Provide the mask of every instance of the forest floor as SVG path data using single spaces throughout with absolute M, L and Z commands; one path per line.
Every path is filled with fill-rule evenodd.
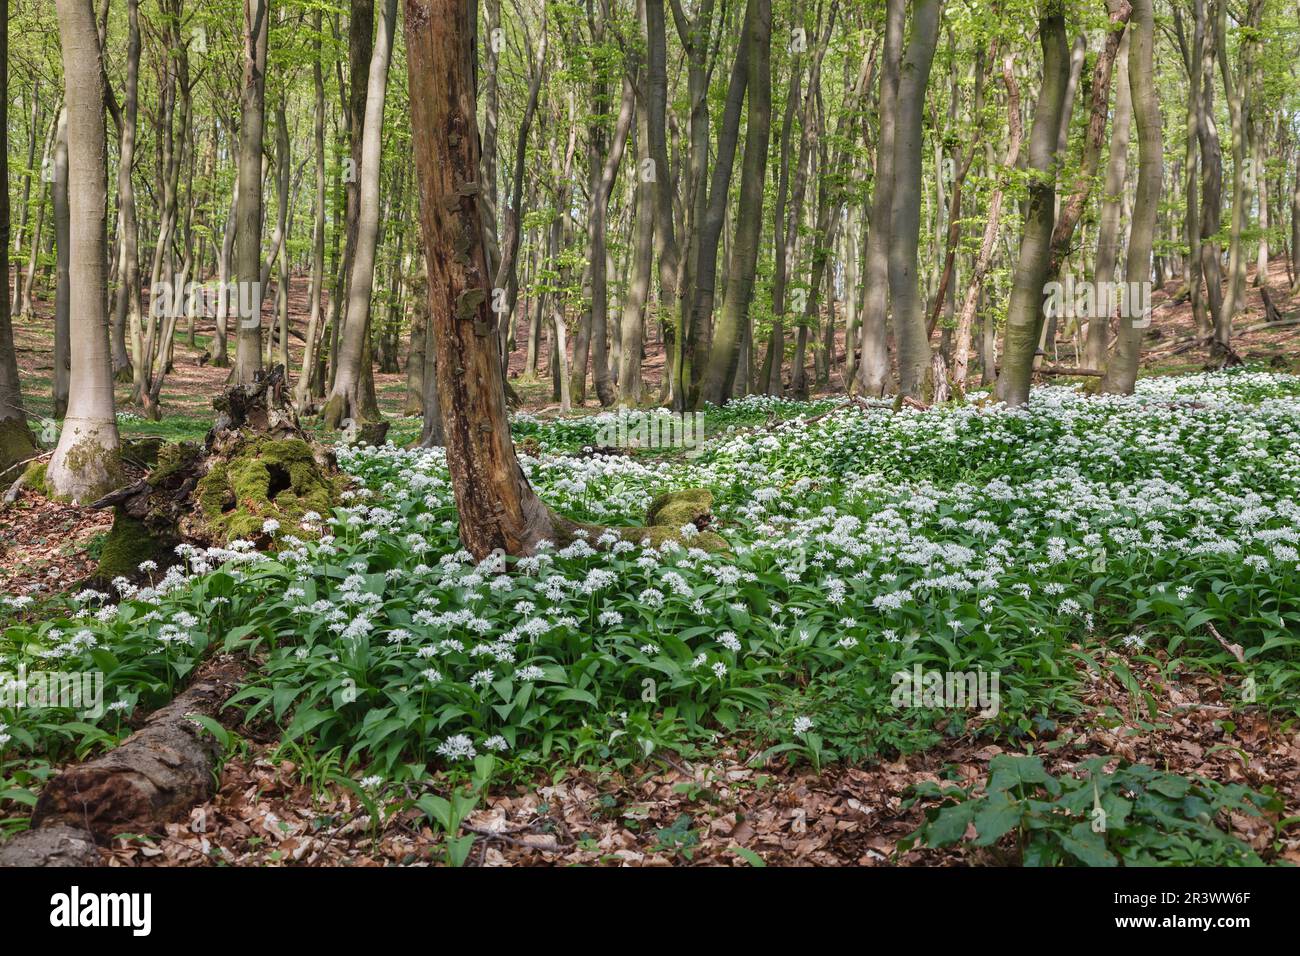
M 741 732 L 707 745 L 658 749 L 650 758 L 614 765 L 591 758 L 536 779 L 495 783 L 466 819 L 466 832 L 477 835 L 470 865 L 636 864 L 982 865 L 1011 862 L 1016 854 L 1004 841 L 988 846 L 900 847 L 899 843 L 926 823 L 928 802 L 908 795 L 916 785 L 978 786 L 996 768 L 995 759 L 1024 751 L 1024 742 L 993 742 L 977 729 L 942 735 L 930 748 L 862 761 L 835 761 L 817 770 L 806 761 L 756 760 L 764 741 Z M 1276 794 L 1280 809 L 1266 817 L 1229 811 L 1218 817 L 1225 830 L 1273 862 L 1300 863 L 1300 834 L 1276 828 L 1278 818 L 1300 816 L 1300 735 L 1284 713 L 1235 705 L 1236 689 L 1224 674 L 1191 665 L 1169 649 L 1156 647 L 1140 658 L 1105 649 L 1098 668 L 1068 657 L 1080 710 L 1036 726 L 1028 736 L 1050 774 L 1066 774 L 1089 755 L 1129 761 Z M 377 809 L 338 779 L 337 766 L 270 733 L 247 728 L 224 762 L 216 795 L 160 834 L 120 837 L 101 850 L 108 865 L 379 865 L 443 863 L 447 842 L 421 810 L 399 800 L 392 811 Z M 0 509 L 0 594 L 52 595 L 75 586 L 91 570 L 111 520 L 110 514 L 62 506 L 25 493 L 13 507 Z M 212 332 L 200 323 L 192 346 L 182 332 L 163 394 L 164 421 L 150 423 L 124 404 L 130 389 L 118 387 L 123 433 L 199 438 L 211 424 L 211 399 L 223 386 L 226 372 L 198 363 Z M 49 304 L 38 301 L 33 318 L 14 322 L 26 401 L 34 418 L 49 414 L 51 319 Z M 1167 356 L 1169 346 L 1192 335 L 1190 307 L 1161 308 L 1148 339 L 1147 376 L 1197 371 L 1210 360 L 1205 347 Z M 1255 329 L 1233 342 L 1244 361 L 1282 372 L 1300 371 L 1300 325 Z M 399 440 L 418 431 L 418 420 L 400 418 L 406 376 L 376 373 L 378 396 Z M 556 414 L 544 361 L 540 381 L 519 380 L 523 360 L 517 351 L 510 367 L 525 410 L 548 420 Z M 1285 320 L 1300 317 L 1300 308 L 1285 295 L 1287 275 L 1278 267 L 1269 282 Z M 647 347 L 647 392 L 653 394 L 663 365 L 662 348 L 652 341 Z M 1263 322 L 1261 296 L 1252 284 L 1239 329 Z M 305 325 L 305 283 L 293 283 L 291 315 L 296 325 Z M 1061 364 L 1072 364 L 1063 339 Z
M 1008 865 L 1016 861 L 1005 847 L 898 848 L 925 820 L 925 805 L 905 800 L 911 788 L 925 782 L 976 786 L 988 776 L 990 760 L 1011 750 L 985 740 L 962 738 L 920 753 L 862 766 L 798 767 L 772 762 L 756 767 L 730 747 L 697 759 L 666 756 L 624 772 L 579 771 L 533 785 L 496 788 L 467 819 L 468 831 L 478 835 L 470 865 L 621 865 L 950 866 Z M 260 743 L 226 761 L 215 797 L 192 810 L 188 821 L 168 824 L 160 836 L 123 836 L 100 850 L 108 866 L 422 865 L 443 863 L 444 843 L 418 810 L 406 810 L 375 825 L 353 792 L 334 784 L 316 792 L 295 761 L 277 757 L 278 743 Z M 1277 787 L 1290 813 L 1300 808 L 1300 734 L 1260 714 L 1224 729 L 1223 687 L 1209 676 L 1187 673 L 1170 680 L 1152 663 L 1137 678 L 1160 693 L 1157 714 L 1141 720 L 1142 704 L 1114 677 L 1087 675 L 1086 713 L 1036 742 L 1051 755 L 1044 761 L 1050 773 L 1063 774 L 1084 757 L 1110 755 L 1224 783 Z M 1258 817 L 1229 814 L 1230 832 L 1263 853 L 1275 842 L 1272 824 Z M 1277 845 L 1276 860 L 1300 866 L 1300 834 Z
M 215 334 L 211 319 L 199 319 L 192 343 L 185 328 L 177 331 L 174 369 L 166 377 L 162 394 L 163 422 L 153 423 L 142 417 L 140 408 L 129 405 L 130 385 L 118 385 L 118 408 L 127 418 L 122 427 L 125 434 L 161 434 L 167 437 L 200 437 L 211 424 L 211 401 L 224 387 L 229 370 L 200 363 Z M 1192 308 L 1186 301 L 1170 306 L 1169 301 L 1179 288 L 1172 280 L 1153 294 L 1154 319 L 1144 343 L 1143 374 L 1170 374 L 1204 369 L 1210 361 L 1209 347 L 1202 344 L 1173 356 L 1166 354 L 1173 345 L 1195 338 Z M 29 416 L 37 418 L 50 415 L 52 383 L 53 301 L 37 298 L 30 318 L 15 317 L 15 340 Z M 1234 327 L 1239 333 L 1232 343 L 1244 361 L 1267 364 L 1281 371 L 1300 370 L 1300 324 L 1264 327 L 1264 306 L 1253 267 L 1248 275 L 1246 301 Z M 528 300 L 520 300 L 516 350 L 511 355 L 509 374 L 519 396 L 521 409 L 542 414 L 558 412 L 558 405 L 550 396 L 549 334 L 544 330 L 537 379 L 524 378 Z M 400 417 L 406 391 L 405 372 L 375 372 L 376 392 L 386 417 Z M 664 347 L 648 317 L 643 377 L 646 396 L 658 395 L 664 367 Z M 1267 287 L 1285 320 L 1300 319 L 1300 301 L 1291 300 L 1286 263 L 1274 258 Z M 308 276 L 294 276 L 290 283 L 289 318 L 294 332 L 305 333 L 308 317 Z M 844 334 L 839 331 L 830 383 L 814 390 L 814 395 L 843 392 Z M 1074 342 L 1063 330 L 1052 359 L 1065 366 L 1075 365 Z M 290 365 L 296 369 L 301 363 L 302 341 L 290 335 Z M 265 325 L 272 323 L 271 295 L 262 317 Z M 591 393 L 583 407 L 591 410 L 599 407 Z M 808 380 L 813 381 L 812 357 L 807 362 Z
M 38 583 L 47 589 L 80 581 L 98 558 L 97 548 L 112 521 L 105 513 L 24 500 L 21 507 L 0 512 L 0 593 L 21 593 Z M 174 368 L 165 379 L 161 400 L 163 420 L 155 423 L 142 416 L 142 408 L 130 405 L 131 386 L 119 383 L 116 396 L 122 434 L 129 437 L 161 436 L 169 440 L 200 440 L 212 424 L 212 400 L 224 389 L 229 371 L 201 363 L 215 333 L 211 320 L 198 320 L 192 343 L 186 329 L 177 331 Z M 53 302 L 37 298 L 30 317 L 14 319 L 15 340 L 27 411 L 37 432 L 52 409 Z M 1166 354 L 1171 347 L 1194 338 L 1193 312 L 1189 303 L 1168 305 L 1178 283 L 1171 282 L 1152 296 L 1157 311 L 1147 338 L 1142 374 L 1178 374 L 1210 367 L 1209 347 L 1201 344 L 1177 355 Z M 1264 305 L 1252 268 L 1244 310 L 1235 327 L 1250 330 L 1233 341 L 1244 361 L 1264 364 L 1281 371 L 1300 371 L 1300 325 L 1264 327 Z M 537 378 L 524 378 L 528 301 L 519 304 L 518 347 L 511 355 L 510 374 L 522 410 L 545 416 L 558 414 L 559 406 L 551 397 L 548 333 L 544 333 Z M 383 414 L 394 421 L 392 435 L 398 442 L 419 432 L 416 420 L 401 418 L 406 395 L 406 373 L 375 372 L 376 391 Z M 1300 301 L 1291 300 L 1286 263 L 1274 258 L 1267 285 L 1285 320 L 1300 320 Z M 309 277 L 296 275 L 290 283 L 289 316 L 293 330 L 305 333 L 309 311 Z M 665 360 L 663 344 L 651 332 L 642 369 L 646 395 L 658 395 Z M 844 333 L 839 332 L 831 382 L 814 389 L 813 396 L 843 393 Z M 1073 366 L 1075 342 L 1061 335 L 1054 360 Z M 302 340 L 290 335 L 290 362 L 295 368 L 301 364 Z M 575 414 L 596 411 L 600 407 L 591 393 Z M 269 303 L 264 312 L 264 324 L 272 320 Z M 811 358 L 807 368 L 809 382 L 814 381 Z

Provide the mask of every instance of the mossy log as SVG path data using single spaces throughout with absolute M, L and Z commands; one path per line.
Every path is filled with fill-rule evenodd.
M 657 548 L 670 541 L 685 547 L 711 551 L 726 551 L 729 547 L 727 541 L 715 532 L 705 530 L 713 524 L 712 508 L 713 496 L 707 489 L 696 488 L 662 494 L 653 500 L 647 511 L 646 524 L 642 526 L 606 526 L 574 521 L 548 509 L 552 543 L 560 547 L 570 544 L 584 531 L 587 540 L 593 542 L 607 531 L 618 535 L 621 540 L 636 544 L 646 543 Z M 683 529 L 693 525 L 695 534 Z
M 653 500 L 647 511 L 646 528 L 616 528 L 625 540 L 638 542 L 647 538 L 657 547 L 669 539 L 686 546 L 709 551 L 728 550 L 728 542 L 717 533 L 707 530 L 714 523 L 712 494 L 708 489 L 695 488 L 662 494 Z M 688 525 L 697 528 L 696 534 L 682 533 Z
M 306 513 L 328 514 L 339 497 L 345 479 L 322 468 L 310 443 L 302 438 L 281 438 L 247 437 L 226 446 L 222 456 L 208 459 L 208 472 L 198 481 L 194 534 L 206 533 L 227 542 L 236 539 L 261 541 L 265 521 L 274 520 L 287 528 L 297 528 Z

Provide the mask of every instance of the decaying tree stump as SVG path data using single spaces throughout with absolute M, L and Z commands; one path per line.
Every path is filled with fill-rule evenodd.
M 152 561 L 161 566 L 175 562 L 174 546 L 183 541 L 203 546 L 220 545 L 241 538 L 263 547 L 272 542 L 263 528 L 269 519 L 295 529 L 307 512 L 327 514 L 336 503 L 343 484 L 333 452 L 312 440 L 303 430 L 287 397 L 284 368 L 278 365 L 249 385 L 235 385 L 213 401 L 217 416 L 202 445 L 186 442 L 163 445 L 157 451 L 157 461 L 148 475 L 95 501 L 90 507 L 115 509 L 114 524 L 105 542 L 96 578 L 102 581 L 135 576 L 142 561 Z

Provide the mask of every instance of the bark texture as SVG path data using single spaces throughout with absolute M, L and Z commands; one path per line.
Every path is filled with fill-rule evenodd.
M 216 739 L 188 718 L 193 713 L 215 718 L 222 705 L 235 692 L 246 670 L 243 664 L 229 659 L 218 662 L 168 705 L 153 713 L 142 728 L 109 753 L 64 770 L 46 784 L 33 810 L 32 827 L 39 828 L 61 825 L 86 828 L 98 838 L 126 832 L 155 832 L 161 823 L 183 819 L 192 806 L 211 797 L 214 770 L 220 749 Z

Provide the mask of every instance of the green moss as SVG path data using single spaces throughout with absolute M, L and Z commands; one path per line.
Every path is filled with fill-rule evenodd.
M 114 523 L 103 543 L 98 568 L 98 576 L 106 580 L 119 576 L 132 577 L 137 574 L 140 563 L 150 559 L 162 563 L 167 561 L 174 541 L 153 534 L 144 523 L 131 517 L 119 507 L 114 511 Z
M 657 548 L 667 541 L 674 541 L 685 547 L 693 547 L 708 551 L 727 550 L 727 541 L 714 532 L 700 531 L 693 535 L 683 535 L 681 529 L 688 525 L 699 525 L 702 519 L 710 517 L 714 497 L 707 488 L 692 488 L 660 495 L 653 500 L 647 512 L 647 526 L 640 528 L 615 528 L 624 540 L 637 543 L 647 539 Z
M 239 538 L 250 539 L 260 536 L 266 519 L 275 519 L 298 535 L 297 527 L 308 510 L 327 515 L 337 501 L 344 479 L 326 474 L 315 461 L 310 444 L 300 439 L 280 440 L 261 438 L 244 441 L 227 461 L 216 460 L 197 486 L 196 496 L 201 514 L 217 535 L 227 541 Z
M 135 438 L 122 438 L 122 459 L 152 468 L 158 464 L 161 453 L 166 446 L 164 437 L 159 436 L 143 436 Z
M 20 418 L 0 418 L 0 479 L 11 481 L 18 473 L 15 467 L 35 455 L 38 450 L 32 435 L 24 420 Z
M 190 469 L 202 455 L 201 449 L 193 443 L 181 442 L 160 445 L 154 452 L 152 469 L 148 477 L 149 484 L 155 488 L 162 487 L 174 476 Z
M 48 494 L 46 486 L 46 475 L 48 467 L 48 461 L 37 461 L 28 465 L 24 473 L 24 487 L 34 492 L 44 495 Z
M 713 495 L 708 489 L 695 488 L 663 494 L 653 500 L 647 512 L 647 525 L 662 525 L 677 528 L 689 523 L 694 523 L 699 519 L 710 514 L 713 503 Z
M 94 483 L 87 483 L 75 503 L 86 504 L 122 486 L 126 482 L 119 448 L 107 449 L 96 440 L 84 438 L 74 443 L 64 454 L 62 462 L 62 473 L 77 476 L 77 484 L 85 483 L 88 476 Z M 46 493 L 52 500 L 65 501 L 71 500 L 70 496 L 53 494 L 47 474 Z
M 707 551 L 722 551 L 728 549 L 728 543 L 718 534 L 706 531 L 688 537 L 682 534 L 680 526 L 650 525 L 643 527 L 622 527 L 613 529 L 626 541 L 636 544 L 648 539 L 652 547 L 659 547 L 669 540 L 688 548 L 697 548 Z

